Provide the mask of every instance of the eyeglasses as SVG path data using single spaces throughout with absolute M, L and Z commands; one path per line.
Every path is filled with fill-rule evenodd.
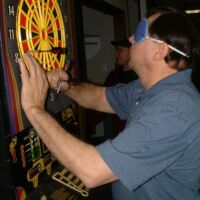
M 148 20 L 145 18 L 143 18 L 139 23 L 133 36 L 134 40 L 135 43 L 139 43 L 143 41 L 148 38 L 155 42 L 160 43 L 164 43 L 164 41 L 154 38 L 150 37 L 148 34 Z M 187 54 L 168 44 L 167 44 L 169 48 L 178 53 L 179 54 L 180 54 L 186 57 L 190 57 Z

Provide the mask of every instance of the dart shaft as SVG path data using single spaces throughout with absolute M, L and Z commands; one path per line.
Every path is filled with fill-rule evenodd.
M 29 50 L 26 52 L 31 53 L 37 53 L 50 52 L 56 54 L 62 54 L 67 53 L 67 49 L 66 48 L 58 47 L 53 47 L 52 49 L 46 50 Z

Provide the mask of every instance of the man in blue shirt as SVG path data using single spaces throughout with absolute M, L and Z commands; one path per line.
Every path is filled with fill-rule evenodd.
M 46 74 L 37 63 L 34 58 L 26 54 L 24 57 L 28 65 L 28 71 L 23 60 L 19 59 L 22 81 L 22 106 L 28 118 L 46 145 L 63 165 L 74 173 L 90 188 L 107 183 L 113 182 L 113 199 L 125 200 L 134 199 L 139 200 L 156 199 L 168 200 L 172 199 L 183 200 L 200 199 L 198 191 L 200 183 L 200 95 L 192 83 L 190 66 L 194 64 L 195 43 L 195 32 L 192 24 L 187 17 L 177 12 L 161 14 L 156 14 L 141 20 L 134 34 L 129 40 L 131 44 L 129 65 L 137 72 L 139 79 L 126 85 L 122 84 L 107 88 L 84 83 L 77 85 L 71 85 L 67 82 L 68 78 L 67 74 L 59 69 Z M 49 82 L 52 88 L 60 88 L 62 92 L 69 96 L 82 106 L 110 113 L 117 113 L 120 118 L 127 120 L 125 129 L 115 138 L 95 147 L 78 140 L 60 126 L 44 108 Z

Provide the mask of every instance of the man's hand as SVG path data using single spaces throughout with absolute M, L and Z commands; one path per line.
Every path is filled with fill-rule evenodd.
M 43 109 L 44 109 L 44 107 L 47 95 L 48 88 L 49 86 L 45 71 L 43 69 L 36 60 L 36 59 L 31 56 L 32 55 L 24 54 L 24 60 L 20 57 L 19 62 L 20 67 L 22 84 L 21 97 L 22 106 L 27 115 L 32 109 L 36 108 Z M 26 59 L 27 67 L 24 61 Z
M 51 88 L 56 89 L 54 90 L 58 90 L 58 87 L 60 91 L 64 91 L 68 90 L 70 85 L 69 85 L 68 81 L 69 79 L 68 75 L 64 70 L 59 68 L 60 69 L 55 69 L 49 72 L 47 72 L 47 77 Z

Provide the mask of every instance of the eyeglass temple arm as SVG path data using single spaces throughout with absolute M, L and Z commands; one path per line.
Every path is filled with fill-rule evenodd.
M 186 57 L 190 57 L 188 55 L 174 47 L 168 44 L 167 44 L 169 48 L 182 55 Z M 147 38 L 149 38 L 154 41 L 159 43 L 163 43 L 164 41 L 157 39 L 147 36 Z

